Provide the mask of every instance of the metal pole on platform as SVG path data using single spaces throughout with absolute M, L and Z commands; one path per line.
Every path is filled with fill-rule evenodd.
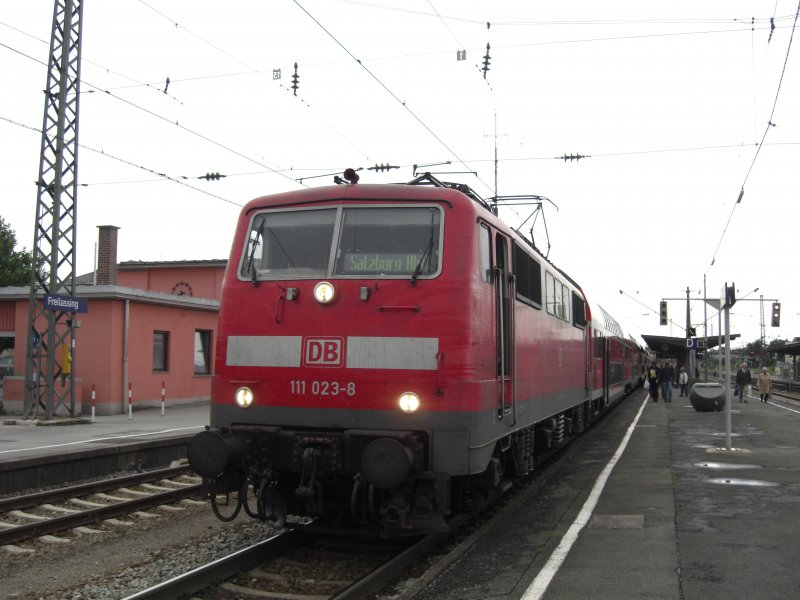
M 731 386 L 731 374 L 730 335 L 730 307 L 729 296 L 727 292 L 727 282 L 726 289 L 724 310 L 725 330 L 725 373 L 726 399 L 725 409 L 726 443 L 726 450 L 731 451 L 731 405 L 732 401 Z
M 703 360 L 704 382 L 708 383 L 708 355 L 709 349 L 708 338 L 707 315 L 707 302 L 704 301 L 703 306 L 704 308 L 704 320 L 703 324 L 704 328 L 704 339 Z M 704 279 L 703 296 L 704 300 L 707 298 L 706 281 L 706 277 L 704 273 Z

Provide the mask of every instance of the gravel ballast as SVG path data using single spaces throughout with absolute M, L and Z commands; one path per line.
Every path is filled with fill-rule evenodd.
M 144 519 L 125 517 L 133 526 L 104 527 L 104 533 L 76 535 L 62 534 L 58 537 L 70 539 L 69 543 L 47 543 L 39 541 L 24 546 L 35 548 L 35 553 L 16 554 L 0 548 L 0 576 L 4 597 L 22 600 L 117 600 L 258 542 L 274 534 L 269 525 L 244 517 L 230 523 L 224 523 L 216 519 L 207 505 L 189 507 L 178 513 L 159 513 L 158 518 Z

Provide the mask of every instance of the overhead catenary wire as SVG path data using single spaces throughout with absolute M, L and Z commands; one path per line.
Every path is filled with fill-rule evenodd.
M 794 34 L 796 30 L 797 21 L 800 16 L 800 3 L 799 1 L 789 39 L 782 69 L 775 95 L 769 118 L 760 142 L 757 146 L 755 153 L 741 185 L 740 191 L 737 199 L 734 203 L 712 257 L 709 268 L 713 267 L 716 261 L 717 254 L 725 237 L 737 206 L 741 203 L 745 190 L 745 186 L 752 172 L 768 133 L 775 126 L 774 117 L 790 54 Z
M 298 0 L 293 0 L 294 4 L 312 20 L 316 24 L 381 87 L 399 104 L 441 145 L 461 164 L 467 169 L 471 170 L 468 164 L 459 157 L 458 153 L 454 150 L 429 126 L 402 100 L 378 77 L 339 40 L 320 22 L 299 3 Z M 479 177 L 476 178 L 490 191 L 491 187 Z
M 191 185 L 181 180 L 183 178 L 171 176 L 153 169 L 106 152 L 104 150 L 98 149 L 79 143 L 79 148 L 86 150 L 149 173 L 158 176 L 159 180 L 145 180 L 112 182 L 80 183 L 80 187 L 88 187 L 96 185 L 102 185 L 138 183 L 143 183 L 163 180 L 167 180 L 235 206 L 241 207 L 242 205 L 221 196 Z M 0 120 L 5 121 L 14 125 L 37 133 L 41 135 L 41 129 L 14 120 L 0 115 Z
M 497 22 L 493 23 L 494 27 L 554 26 L 562 24 L 598 25 L 613 24 L 628 25 L 646 23 L 661 25 L 678 23 L 685 24 L 717 24 L 721 23 L 725 24 L 733 22 L 744 27 L 750 28 L 750 20 L 724 19 L 649 19 L 645 20 L 637 19 L 624 19 L 618 20 L 550 21 L 539 21 Z M 544 157 L 530 157 L 520 158 L 514 157 L 501 159 L 503 162 L 515 160 L 551 160 L 556 157 L 550 156 Z M 616 155 L 635 154 L 642 152 L 660 152 L 679 151 L 677 150 L 651 150 L 649 151 L 634 151 L 630 153 L 620 153 Z M 567 40 L 565 41 L 543 41 L 537 42 L 546 44 L 555 43 L 575 43 L 576 40 Z M 593 38 L 591 41 L 597 40 L 626 39 L 621 37 L 608 37 L 604 38 Z M 474 24 L 483 28 L 486 22 L 482 20 L 472 20 Z M 427 16 L 433 16 L 441 20 L 451 18 L 441 15 L 429 15 Z M 763 24 L 766 29 L 767 20 L 757 20 L 756 23 Z M 219 51 L 225 53 L 235 59 L 232 54 L 227 53 L 224 49 L 217 47 Z M 206 40 L 192 33 L 195 37 L 215 46 Z M 153 10 L 152 6 L 143 1 L 142 4 Z M 602 157 L 602 154 L 592 153 L 592 157 Z M 690 32 L 686 35 L 695 35 L 699 32 Z M 742 31 L 745 29 L 732 29 L 729 31 Z M 248 74 L 254 71 L 248 66 Z M 170 19 L 171 23 L 174 23 L 178 27 L 178 23 Z M 786 19 L 782 17 L 776 20 L 779 21 Z M 474 164 L 477 160 L 467 161 Z M 159 13 L 165 18 L 169 19 L 166 15 Z M 503 47 L 500 43 L 496 47 Z M 411 53 L 407 56 L 413 56 Z
M 286 178 L 294 182 L 292 178 L 285 175 L 278 170 L 238 151 L 214 139 L 191 128 L 174 121 L 152 110 L 142 106 L 110 91 L 81 78 L 81 84 L 94 88 L 90 91 L 100 92 L 114 99 L 130 106 L 155 118 L 178 128 L 222 149 L 259 166 L 268 171 Z M 4 47 L 28 59 L 45 66 L 47 65 L 41 60 L 5 44 L 0 41 L 0 46 Z
M 137 0 L 143 5 L 198 40 L 224 55 L 247 69 L 247 73 L 257 74 L 272 83 L 276 81 L 266 77 L 263 71 L 253 67 L 236 56 L 184 26 L 164 13 L 155 8 L 143 0 Z M 369 158 L 368 154 L 361 149 L 347 136 L 338 128 L 317 111 L 312 108 L 310 104 L 303 99 L 302 96 L 298 97 L 295 90 L 294 95 L 328 127 L 360 154 L 367 159 Z M 292 89 L 289 86 L 287 90 Z

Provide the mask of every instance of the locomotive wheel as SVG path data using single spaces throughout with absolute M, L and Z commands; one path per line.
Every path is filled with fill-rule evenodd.
M 218 496 L 216 489 L 216 480 L 212 479 L 209 486 L 211 507 L 213 512 L 218 519 L 222 521 L 227 522 L 234 520 L 238 515 L 242 507 L 242 495 L 239 491 L 235 493 L 235 498 L 232 497 L 232 493 L 228 492 L 224 494 L 224 503 L 220 502 L 222 495 Z

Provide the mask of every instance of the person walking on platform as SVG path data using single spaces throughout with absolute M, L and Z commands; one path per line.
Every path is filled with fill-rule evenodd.
M 746 395 L 747 393 L 746 387 L 752 383 L 752 377 L 746 361 L 737 372 L 736 379 L 737 390 L 739 398 L 739 402 L 747 403 Z
M 662 393 L 664 402 L 671 402 L 672 398 L 672 389 L 674 377 L 674 370 L 670 362 L 666 362 L 662 367 L 660 373 L 660 377 L 662 389 Z
M 771 377 L 766 367 L 762 367 L 761 372 L 757 377 L 757 383 L 761 400 L 764 403 L 768 402 L 771 391 Z
M 684 367 L 680 367 L 680 373 L 678 379 L 678 383 L 680 386 L 680 392 L 679 396 L 683 397 L 684 396 L 688 396 L 688 375 L 686 372 Z
M 654 361 L 648 369 L 648 379 L 650 395 L 654 402 L 658 401 L 659 370 Z

